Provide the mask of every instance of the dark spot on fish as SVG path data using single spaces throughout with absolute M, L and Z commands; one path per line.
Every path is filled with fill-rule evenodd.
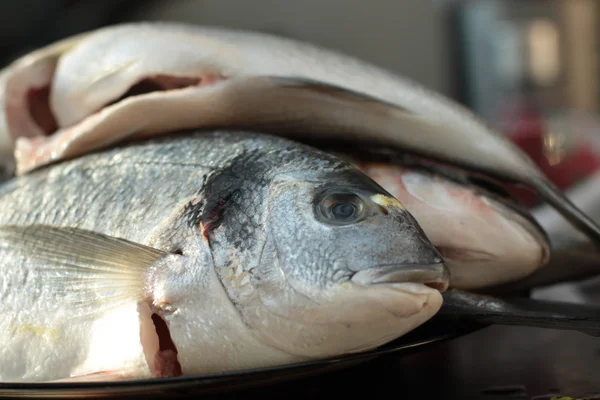
M 204 201 L 203 205 L 191 206 L 187 212 L 189 225 L 200 229 L 210 237 L 210 246 L 215 248 L 220 246 L 219 240 L 228 248 L 233 246 L 237 251 L 251 251 L 260 237 L 255 233 L 264 228 L 262 224 L 267 194 L 266 190 L 275 178 L 277 172 L 320 169 L 324 171 L 333 169 L 342 164 L 338 159 L 324 154 L 323 159 L 307 156 L 307 149 L 294 147 L 278 149 L 276 153 L 272 151 L 265 153 L 262 148 L 255 148 L 252 144 L 240 146 L 236 144 L 235 148 L 238 154 L 229 160 L 227 164 L 219 166 L 206 175 L 199 195 Z M 366 178 L 372 185 L 377 185 Z M 380 193 L 382 189 L 375 192 Z
M 380 209 L 384 215 L 388 215 L 389 213 L 389 212 L 385 207 L 380 205 L 379 207 Z
M 187 224 L 189 228 L 193 228 L 198 226 L 200 221 L 201 216 L 203 212 L 204 202 L 201 201 L 197 203 L 189 202 L 184 212 L 185 218 L 187 220 Z
M 175 345 L 171 337 L 170 332 L 166 323 L 158 314 L 152 314 L 151 318 L 152 318 L 159 341 L 159 348 L 154 358 L 155 373 L 156 377 L 173 377 L 182 375 L 182 370 L 177 358 L 178 353 Z
M 262 152 L 258 150 L 244 150 L 228 164 L 208 175 L 203 193 L 206 203 L 197 223 L 201 228 L 205 236 L 209 235 L 217 229 L 222 227 L 223 237 L 228 245 L 232 245 L 241 250 L 251 249 L 256 240 L 255 232 L 259 222 L 258 213 L 263 202 L 263 188 L 267 187 L 271 180 L 270 173 L 272 165 Z
M 233 191 L 235 192 L 229 194 L 224 198 L 219 200 L 214 204 L 207 204 L 200 218 L 200 224 L 202 231 L 202 235 L 206 237 L 213 231 L 219 227 L 222 224 L 225 211 L 227 206 L 237 191 Z
M 172 251 L 171 250 L 171 254 L 179 255 L 183 255 L 183 251 L 181 249 L 177 249 Z

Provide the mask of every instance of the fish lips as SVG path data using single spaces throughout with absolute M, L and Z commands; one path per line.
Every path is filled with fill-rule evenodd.
M 444 263 L 422 264 L 382 264 L 358 271 L 350 278 L 352 282 L 363 285 L 376 285 L 400 283 L 419 283 L 438 290 L 442 294 L 448 289 L 450 282 L 450 272 L 448 268 Z

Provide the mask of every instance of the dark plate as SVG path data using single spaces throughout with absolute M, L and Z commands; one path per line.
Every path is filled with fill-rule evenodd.
M 71 397 L 156 396 L 167 395 L 171 397 L 180 395 L 203 394 L 232 391 L 302 378 L 352 366 L 385 355 L 393 354 L 398 357 L 428 348 L 439 343 L 470 333 L 485 326 L 471 323 L 459 324 L 449 324 L 432 320 L 397 340 L 372 351 L 339 357 L 283 366 L 205 375 L 110 382 L 46 383 L 0 383 L 0 397 L 25 397 L 34 398 Z

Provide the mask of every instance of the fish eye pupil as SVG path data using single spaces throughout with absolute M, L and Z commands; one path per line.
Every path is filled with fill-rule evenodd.
M 365 209 L 365 202 L 361 197 L 352 193 L 342 192 L 330 193 L 322 197 L 321 196 L 317 209 L 319 218 L 326 223 L 336 225 L 345 225 L 357 222 L 362 219 Z
M 354 214 L 356 210 L 355 206 L 347 202 L 339 202 L 334 204 L 331 210 L 332 214 L 335 218 L 343 220 L 351 218 Z

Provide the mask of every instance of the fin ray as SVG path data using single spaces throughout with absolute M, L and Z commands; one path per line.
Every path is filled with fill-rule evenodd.
M 123 239 L 75 228 L 53 227 L 45 225 L 31 225 L 25 226 L 5 225 L 0 227 L 0 248 L 19 252 L 43 278 L 48 287 L 64 296 L 64 300 L 81 309 L 89 308 L 89 313 L 96 314 L 121 306 L 128 302 L 145 300 L 146 296 L 146 275 L 152 264 L 169 253 Z

